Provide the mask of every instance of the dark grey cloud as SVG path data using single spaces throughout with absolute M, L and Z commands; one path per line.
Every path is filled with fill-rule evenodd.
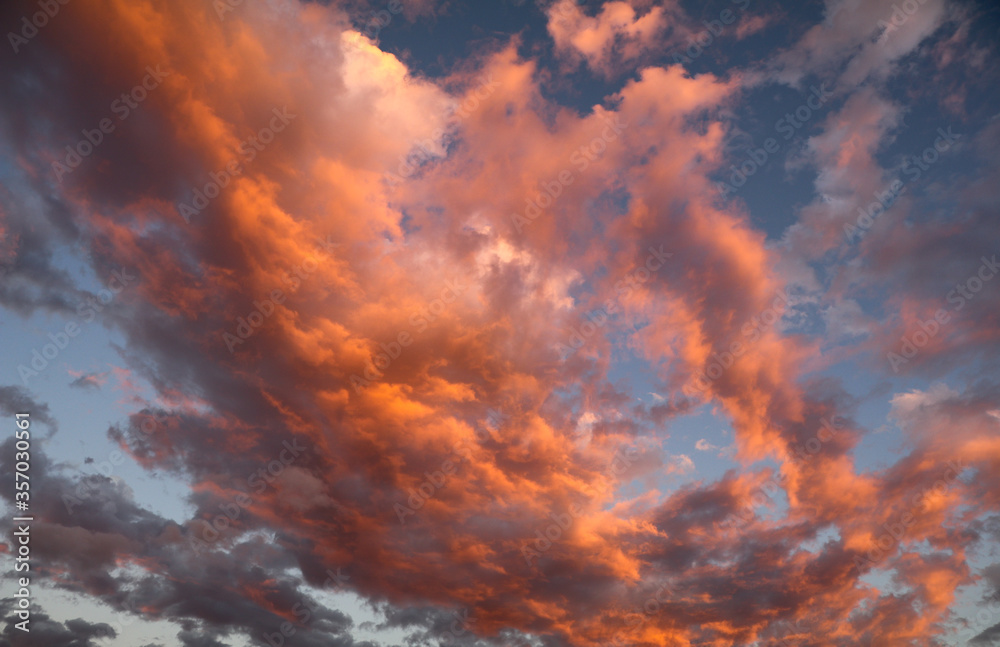
M 105 623 L 92 623 L 79 618 L 69 620 L 64 623 L 53 620 L 45 611 L 36 605 L 32 606 L 29 633 L 14 627 L 19 620 L 13 613 L 16 607 L 16 600 L 12 598 L 5 598 L 0 601 L 0 616 L 3 620 L 4 627 L 0 636 L 0 647 L 97 647 L 103 643 L 103 638 L 114 637 L 118 635 L 112 627 Z
M 58 430 L 58 425 L 53 417 L 47 404 L 36 402 L 28 390 L 20 386 L 12 386 L 0 386 L 0 412 L 6 417 L 11 417 L 18 413 L 30 413 L 33 422 L 41 422 L 47 426 L 51 435 Z

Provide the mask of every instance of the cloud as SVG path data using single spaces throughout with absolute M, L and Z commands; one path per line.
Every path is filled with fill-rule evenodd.
M 811 291 L 827 287 L 810 267 L 838 250 L 853 195 L 883 188 L 879 149 L 903 119 L 904 108 L 870 84 L 843 98 L 805 142 L 804 164 L 816 169 L 815 187 L 794 225 L 775 241 L 757 227 L 742 204 L 718 199 L 713 176 L 726 160 L 725 137 L 751 75 L 689 75 L 679 66 L 640 68 L 603 102 L 582 110 L 561 105 L 545 91 L 542 62 L 512 40 L 473 57 L 442 78 L 427 78 L 351 29 L 345 11 L 313 3 L 246 3 L 220 22 L 203 3 L 154 1 L 138 5 L 107 0 L 85 7 L 68 4 L 14 66 L 4 67 L 3 133 L 29 186 L 49 199 L 29 210 L 46 236 L 32 234 L 20 194 L 5 195 L 3 226 L 19 236 L 3 260 L 18 276 L 3 303 L 19 313 L 66 311 L 85 293 L 55 261 L 57 245 L 77 242 L 94 249 L 93 269 L 134 268 L 143 280 L 101 319 L 122 338 L 115 376 L 137 409 L 109 428 L 108 438 L 145 469 L 165 472 L 189 485 L 189 518 L 174 522 L 137 505 L 127 485 L 103 476 L 71 477 L 36 453 L 39 558 L 59 573 L 59 585 L 125 610 L 177 622 L 184 645 L 219 645 L 234 633 L 260 637 L 295 622 L 288 645 L 353 644 L 354 619 L 317 602 L 329 571 L 349 564 L 347 588 L 385 613 L 385 627 L 413 630 L 416 640 L 507 641 L 531 635 L 551 644 L 607 644 L 623 632 L 634 644 L 738 644 L 780 637 L 792 627 L 836 644 L 905 644 L 933 634 L 972 575 L 965 555 L 980 539 L 952 529 L 997 509 L 996 386 L 989 379 L 960 390 L 913 391 L 893 398 L 893 414 L 908 445 L 898 462 L 867 472 L 854 463 L 864 427 L 849 421 L 826 435 L 824 421 L 849 418 L 853 396 L 840 382 L 810 375 L 820 343 L 767 322 L 795 267 Z M 608 3 L 593 17 L 562 1 L 546 14 L 557 51 L 611 79 L 619 61 L 635 65 L 666 40 L 667 8 Z M 695 474 L 692 458 L 663 451 L 676 418 L 707 402 L 733 423 L 737 465 L 715 482 L 685 479 L 667 495 L 652 487 L 637 497 L 618 491 L 623 482 Z M 772 69 L 772 77 L 792 82 L 826 71 L 825 55 L 862 51 L 843 79 L 878 80 L 904 50 L 878 55 L 857 41 L 876 10 L 813 27 Z M 151 64 L 170 71 L 133 116 L 60 182 L 51 173 L 79 132 L 106 118 L 113 98 L 141 83 Z M 865 324 L 860 300 L 838 283 L 821 311 L 832 330 L 852 334 Z M 885 268 L 874 261 L 854 275 L 870 282 L 900 272 L 907 299 L 922 300 L 913 266 Z M 619 377 L 638 365 L 651 376 L 655 405 L 639 404 Z M 970 226 L 984 242 L 986 191 L 970 190 Z M 875 570 L 889 572 L 907 593 L 876 591 L 861 577 Z M 913 513 L 906 541 L 879 542 L 902 509 Z M 921 234 L 903 233 L 889 252 L 936 247 Z M 911 29 L 926 36 L 940 17 L 929 3 Z M 9 386 L 0 401 L 47 411 Z M 474 620 L 457 632 L 454 613 L 466 609 Z M 9 479 L 13 452 L 7 441 L 0 460 Z M 140 384 L 155 391 L 157 404 L 143 404 Z M 754 469 L 765 458 L 778 468 Z
M 47 404 L 37 402 L 26 388 L 18 386 L 0 386 L 0 411 L 4 416 L 11 418 L 19 413 L 29 413 L 33 421 L 44 423 L 49 430 L 50 437 L 58 431 L 58 424 L 52 416 Z
M 738 25 L 735 35 L 737 39 L 742 39 L 755 34 L 765 29 L 773 22 L 766 16 L 759 15 L 750 17 Z
M 829 74 L 846 62 L 846 67 L 840 77 L 841 88 L 853 88 L 871 78 L 883 81 L 889 76 L 895 64 L 943 24 L 950 0 L 929 0 L 919 4 L 919 8 L 898 27 L 893 21 L 894 13 L 900 13 L 899 7 L 890 0 L 880 0 L 873 2 L 857 0 L 826 0 L 825 5 L 825 19 L 807 30 L 794 46 L 775 58 L 770 67 L 774 78 L 796 85 L 808 74 Z M 886 37 L 886 25 L 897 26 Z M 896 15 L 896 22 L 902 20 Z
M 107 623 L 92 623 L 80 618 L 69 620 L 64 623 L 54 620 L 40 609 L 31 609 L 30 630 L 28 634 L 14 626 L 20 621 L 14 612 L 17 608 L 17 600 L 13 598 L 0 599 L 0 616 L 6 621 L 0 640 L 0 645 L 6 647 L 97 647 L 103 639 L 117 637 L 117 632 Z
M 696 449 L 700 451 L 710 451 L 715 450 L 720 448 L 712 444 L 705 439 L 699 439 L 696 443 Z
M 687 456 L 682 454 L 670 457 L 667 469 L 668 473 L 688 474 L 695 471 L 695 466 L 692 460 Z
M 596 16 L 588 16 L 575 0 L 557 0 L 546 10 L 548 30 L 556 46 L 556 51 L 572 60 L 583 61 L 595 72 L 611 78 L 623 65 L 635 61 L 648 52 L 662 48 L 666 42 L 662 37 L 667 28 L 672 5 L 651 7 L 640 16 L 630 2 L 618 1 L 604 3 Z
M 70 371 L 70 375 L 76 378 L 69 385 L 74 388 L 99 390 L 107 380 L 108 372 L 94 373 L 87 373 Z
M 833 340 L 843 339 L 849 339 L 867 335 L 871 326 L 871 322 L 867 320 L 859 303 L 852 299 L 848 299 L 829 306 L 822 312 L 829 334 Z

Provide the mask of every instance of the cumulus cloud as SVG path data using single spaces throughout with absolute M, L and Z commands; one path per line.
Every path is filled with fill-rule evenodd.
M 547 93 L 540 62 L 513 40 L 479 53 L 443 78 L 430 79 L 357 32 L 341 7 L 295 2 L 245 3 L 221 22 L 204 2 L 101 2 L 68 5 L 13 66 L 3 68 L 3 133 L 30 188 L 47 199 L 22 217 L 23 192 L 3 194 L 3 226 L 18 236 L 1 261 L 15 274 L 0 298 L 14 312 L 71 312 L 88 293 L 53 261 L 58 245 L 85 244 L 97 275 L 131 267 L 142 279 L 101 316 L 123 339 L 116 379 L 137 404 L 143 383 L 159 398 L 111 426 L 107 436 L 143 468 L 165 472 L 188 484 L 190 518 L 174 522 L 141 507 L 125 484 L 102 476 L 72 478 L 37 454 L 38 553 L 63 586 L 127 611 L 178 622 L 182 645 L 216 647 L 234 632 L 256 637 L 295 625 L 288 646 L 354 645 L 352 617 L 317 601 L 333 570 L 346 565 L 351 578 L 340 585 L 385 612 L 385 628 L 405 628 L 422 640 L 606 644 L 621 636 L 635 644 L 745 644 L 800 631 L 837 645 L 910 643 L 934 634 L 972 574 L 965 555 L 980 539 L 957 529 L 1000 507 L 994 382 L 911 391 L 892 398 L 892 415 L 907 442 L 900 460 L 879 470 L 860 470 L 854 453 L 866 430 L 850 420 L 852 400 L 844 384 L 810 375 L 822 344 L 760 321 L 791 282 L 783 270 L 811 268 L 838 251 L 854 196 L 883 188 L 882 147 L 906 112 L 875 82 L 844 96 L 803 143 L 802 164 L 816 170 L 815 189 L 787 230 L 769 239 L 739 201 L 719 199 L 713 175 L 728 160 L 725 142 L 742 95 L 765 77 L 794 83 L 844 63 L 838 87 L 881 79 L 941 23 L 942 3 L 928 2 L 888 51 L 864 40 L 884 6 L 836 5 L 762 76 L 687 74 L 681 66 L 644 64 L 667 41 L 672 7 L 609 2 L 592 17 L 567 0 L 549 6 L 546 16 L 556 51 L 608 80 L 626 63 L 638 68 L 606 100 L 582 110 L 561 105 Z M 809 276 L 827 326 L 836 336 L 856 337 L 872 323 L 852 287 L 888 280 L 911 322 L 925 300 L 914 261 L 889 268 L 864 247 L 848 278 Z M 733 423 L 736 465 L 714 482 L 696 480 L 692 458 L 667 452 L 674 419 L 708 402 Z M 108 104 L 158 66 L 169 72 L 118 132 L 60 180 L 52 171 L 78 133 L 108 116 Z M 651 374 L 654 404 L 638 404 L 622 378 L 622 354 Z M 968 225 L 985 247 L 989 192 L 976 185 L 968 192 Z M 686 478 L 668 494 L 620 492 L 633 479 L 653 484 L 665 474 Z M 902 234 L 890 251 L 946 248 L 923 230 Z M 881 527 L 897 523 L 900 509 L 913 513 L 906 541 L 882 547 Z M 22 388 L 4 387 L 0 406 L 45 412 Z M 887 570 L 906 594 L 879 591 L 861 577 Z M 52 640 L 74 631 L 79 645 L 93 626 L 55 624 Z M 736 342 L 744 351 L 716 375 L 712 368 Z M 979 328 L 979 349 L 995 347 L 994 327 Z M 629 620 L 652 599 L 662 605 L 637 625 Z M 73 386 L 93 387 L 107 374 L 79 374 Z M 9 441 L 2 448 L 2 476 L 11 477 Z M 987 313 L 994 296 L 969 305 Z M 700 438 L 698 451 L 719 449 Z
M 589 16 L 576 0 L 558 0 L 547 8 L 548 28 L 558 52 L 572 60 L 585 62 L 589 68 L 605 76 L 611 76 L 621 70 L 623 66 L 640 58 L 645 54 L 663 47 L 667 41 L 663 37 L 668 28 L 672 5 L 648 7 L 638 13 L 633 5 L 625 1 L 605 2 L 596 16 Z

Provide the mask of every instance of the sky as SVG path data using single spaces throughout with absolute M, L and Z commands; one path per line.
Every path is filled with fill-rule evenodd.
M 0 647 L 799 647 L 1000 646 L 1000 216 L 1000 5 L 969 0 L 683 1 L 467 0 L 36 0 L 0 6 L 0 412 L 0 560 Z

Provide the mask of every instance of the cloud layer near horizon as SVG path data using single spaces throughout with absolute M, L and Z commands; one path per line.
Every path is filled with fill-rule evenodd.
M 952 613 L 956 588 L 977 582 L 968 553 L 995 539 L 1000 496 L 999 384 L 988 368 L 960 390 L 939 386 L 895 395 L 888 416 L 903 432 L 905 451 L 881 469 L 860 470 L 854 450 L 866 435 L 853 394 L 821 370 L 847 358 L 892 377 L 885 351 L 947 305 L 945 294 L 1000 249 L 995 205 L 997 121 L 952 149 L 982 163 L 936 197 L 955 213 L 932 212 L 908 194 L 858 242 L 844 243 L 844 225 L 856 222 L 855 196 L 866 200 L 899 174 L 878 157 L 905 110 L 883 82 L 938 27 L 961 31 L 962 16 L 931 0 L 879 50 L 870 40 L 891 2 L 866 3 L 864 17 L 831 3 L 826 20 L 764 66 L 691 76 L 678 64 L 622 69 L 699 31 L 678 7 L 609 2 L 596 16 L 555 4 L 547 23 L 561 65 L 584 64 L 619 87 L 604 103 L 582 112 L 556 102 L 544 86 L 547 72 L 512 39 L 494 42 L 443 78 L 427 78 L 356 32 L 342 9 L 298 2 L 242 3 L 220 21 L 210 2 L 70 2 L 3 70 L 3 128 L 22 184 L 3 189 L 4 308 L 69 312 L 83 290 L 52 261 L 59 245 L 85 245 L 101 278 L 122 267 L 141 278 L 100 316 L 124 336 L 128 377 L 152 385 L 158 396 L 108 432 L 143 468 L 170 472 L 190 483 L 193 516 L 181 525 L 135 505 L 121 482 L 95 478 L 75 513 L 63 497 L 79 487 L 42 458 L 37 465 L 38 553 L 59 585 L 221 641 L 232 631 L 260 638 L 286 619 L 300 626 L 286 645 L 352 644 L 350 617 L 327 608 L 305 623 L 292 609 L 334 569 L 349 570 L 348 589 L 387 608 L 399 627 L 423 623 L 435 638 L 448 635 L 442 609 L 472 609 L 471 634 L 510 643 L 535 634 L 555 645 L 738 645 L 787 637 L 818 645 L 930 645 Z M 735 110 L 759 86 L 833 73 L 831 106 L 794 162 L 815 168 L 815 192 L 782 236 L 769 241 L 744 203 L 717 190 Z M 661 475 L 689 472 L 691 460 L 664 447 L 672 421 L 708 402 L 733 424 L 738 469 L 662 492 Z M 990 285 L 907 365 L 933 379 L 974 358 L 996 366 L 1000 293 Z M 663 401 L 646 406 L 617 377 L 625 360 L 647 372 Z M 76 165 L 66 152 L 105 120 L 115 127 Z M 788 329 L 788 317 L 824 308 L 827 335 Z M 950 66 L 944 40 L 928 56 L 935 70 Z M 127 111 L 115 100 L 145 83 L 143 98 Z M 833 331 L 865 331 L 864 339 L 844 348 Z M 235 503 L 241 512 L 219 531 L 209 525 Z M 861 578 L 876 571 L 889 574 L 892 592 Z M 643 483 L 641 495 L 625 496 L 618 486 Z M 925 258 L 939 261 L 929 278 Z

